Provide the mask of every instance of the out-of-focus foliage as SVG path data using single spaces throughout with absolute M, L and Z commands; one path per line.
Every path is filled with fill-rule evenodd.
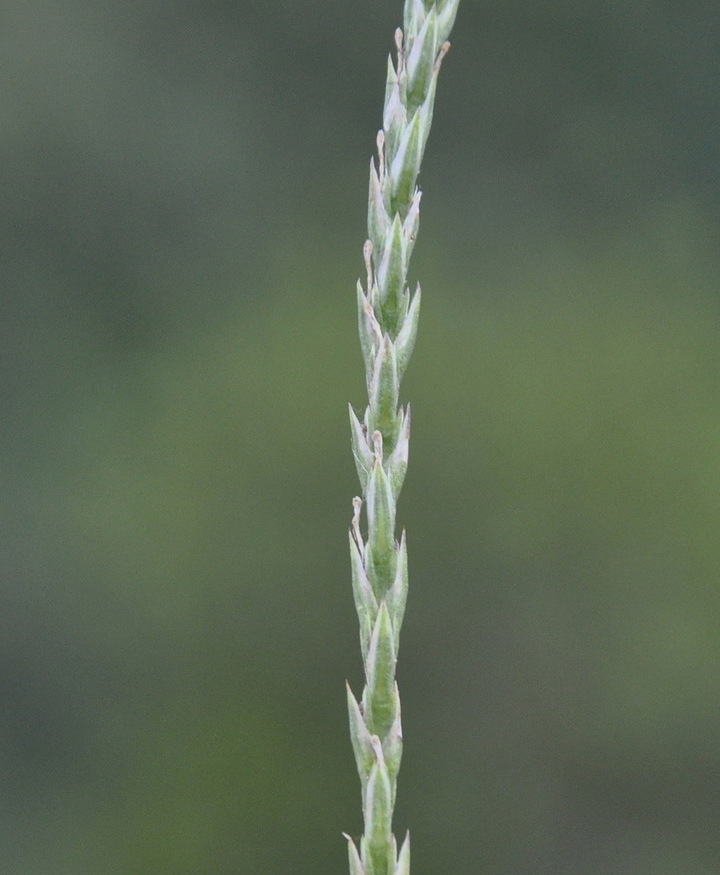
M 342 831 L 360 832 L 359 793 L 347 736 L 343 681 L 361 679 L 345 540 L 356 484 L 344 404 L 363 402 L 362 369 L 354 332 L 354 283 L 361 265 L 367 166 L 381 107 L 385 57 L 402 10 L 387 2 L 117 2 L 10 2 L 3 9 L 0 107 L 3 401 L 0 864 L 16 875 L 217 875 L 336 872 L 346 865 Z M 497 875 L 716 875 L 720 764 L 720 476 L 719 231 L 720 10 L 702 2 L 463 2 L 441 88 L 424 170 L 423 220 L 412 272 L 425 289 L 420 339 L 404 390 L 413 407 L 413 456 L 398 515 L 409 531 L 411 590 L 399 668 L 407 746 L 400 782 L 396 831 L 413 828 L 414 871 Z

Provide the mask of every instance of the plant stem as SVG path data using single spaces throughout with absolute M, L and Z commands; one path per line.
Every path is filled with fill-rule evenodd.
M 420 196 L 416 183 L 431 123 L 437 80 L 460 0 L 405 0 L 404 29 L 395 30 L 396 62 L 389 58 L 382 128 L 377 137 L 377 164 L 371 158 L 368 215 L 368 238 L 363 249 L 367 275 L 366 288 L 358 281 L 357 294 L 359 334 L 366 374 L 368 402 L 362 422 L 350 407 L 352 447 L 364 498 L 355 498 L 350 538 L 353 591 L 358 617 L 366 683 L 359 703 L 348 686 L 350 732 L 362 789 L 364 832 L 358 847 L 348 836 L 350 875 L 410 875 L 410 846 L 407 834 L 399 852 L 391 829 L 402 746 L 400 705 L 395 669 L 408 585 L 406 538 L 403 530 L 399 543 L 395 537 L 396 505 L 407 467 L 411 408 L 399 406 L 399 387 L 415 343 L 421 295 L 419 285 L 412 297 L 406 284 L 409 260 L 418 233 Z M 367 534 L 363 539 L 360 517 L 364 504 Z

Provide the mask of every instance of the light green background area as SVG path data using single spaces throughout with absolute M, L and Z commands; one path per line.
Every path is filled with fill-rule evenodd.
M 2 608 L 0 615 L 0 869 L 14 875 L 316 875 L 347 870 L 344 832 L 361 831 L 360 794 L 346 725 L 344 680 L 363 685 L 345 535 L 357 490 L 345 405 L 363 405 L 362 365 L 355 330 L 355 280 L 362 272 L 367 166 L 380 116 L 386 59 L 400 2 L 117 2 L 9 2 L 3 10 L 0 105 L 3 393 Z M 463 2 L 441 80 L 423 174 L 423 213 L 411 274 L 424 286 L 420 336 L 402 394 L 414 407 L 410 466 L 398 513 L 409 534 L 411 586 L 398 666 L 406 740 L 395 831 L 412 830 L 415 875 L 716 875 L 720 870 L 720 351 L 719 251 L 720 10 L 704 2 Z

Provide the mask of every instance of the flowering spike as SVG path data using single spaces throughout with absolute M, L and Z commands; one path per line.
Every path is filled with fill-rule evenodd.
M 394 673 L 408 589 L 408 560 L 404 530 L 398 543 L 395 538 L 396 505 L 408 465 L 411 408 L 400 406 L 400 383 L 415 345 L 421 298 L 419 285 L 411 296 L 407 280 L 408 264 L 418 235 L 421 195 L 416 184 L 430 128 L 440 65 L 450 45 L 446 41 L 456 15 L 459 0 L 404 0 L 404 27 L 395 31 L 396 61 L 388 60 L 382 128 L 377 134 L 377 160 L 371 160 L 368 196 L 368 237 L 363 251 L 367 285 L 357 284 L 358 325 L 369 401 L 362 419 L 350 408 L 351 444 L 364 499 L 355 498 L 350 543 L 353 591 L 359 624 L 366 683 L 359 703 L 348 689 L 350 731 L 362 789 L 364 833 L 357 844 L 348 838 L 350 875 L 410 875 L 410 843 L 407 835 L 399 852 L 391 827 L 402 748 L 400 701 Z M 366 540 L 361 531 L 361 510 L 365 507 Z

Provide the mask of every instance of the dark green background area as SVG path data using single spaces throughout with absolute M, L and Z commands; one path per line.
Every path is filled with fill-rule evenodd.
M 345 404 L 364 405 L 362 367 L 355 330 L 355 280 L 362 272 L 367 168 L 381 114 L 386 58 L 402 13 L 400 0 L 290 2 L 6 0 L 0 15 L 0 184 L 2 471 L 0 665 L 0 869 L 13 875 L 317 875 L 347 871 L 343 832 L 361 832 L 360 799 L 346 725 L 344 679 L 360 692 L 362 676 L 345 538 L 356 486 Z M 462 0 L 421 178 L 424 211 L 410 278 L 424 287 L 420 337 L 402 394 L 414 406 L 411 464 L 398 515 L 408 531 L 412 585 L 398 667 L 406 741 L 396 817 L 397 834 L 412 829 L 414 875 L 712 875 L 720 874 L 720 214 L 720 5 L 697 0 L 575 0 L 540 2 Z

